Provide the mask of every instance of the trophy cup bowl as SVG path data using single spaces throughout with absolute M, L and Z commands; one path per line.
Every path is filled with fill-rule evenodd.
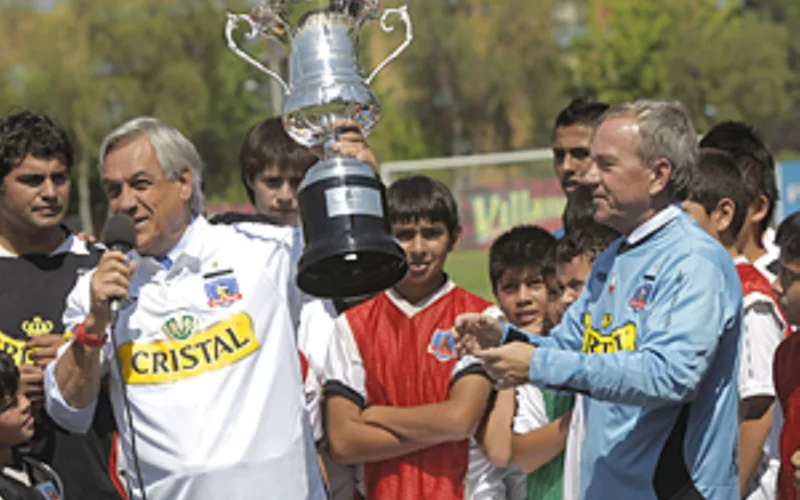
M 305 246 L 297 271 L 297 284 L 303 292 L 322 297 L 350 297 L 370 295 L 392 286 L 404 277 L 408 268 L 404 252 L 391 233 L 386 217 L 385 188 L 377 174 L 369 165 L 357 159 L 339 156 L 332 151 L 340 127 L 356 126 L 364 138 L 375 129 L 380 117 L 380 103 L 368 86 L 376 75 L 408 46 L 412 40 L 411 23 L 406 7 L 381 11 L 379 0 L 265 0 L 248 14 L 227 14 L 226 35 L 229 48 L 240 57 L 281 84 L 285 97 L 282 113 L 284 128 L 295 141 L 308 147 L 323 146 L 323 158 L 307 172 L 298 193 Z M 359 63 L 358 43 L 361 26 L 378 18 L 384 33 L 395 29 L 385 22 L 390 15 L 399 15 L 406 27 L 406 40 L 366 77 Z M 233 39 L 233 33 L 241 22 L 251 27 L 245 38 L 265 37 L 278 41 L 289 55 L 289 83 L 242 50 Z

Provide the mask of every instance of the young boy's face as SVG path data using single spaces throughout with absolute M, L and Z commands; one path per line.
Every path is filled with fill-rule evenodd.
M 590 254 L 583 254 L 575 257 L 570 262 L 562 262 L 557 264 L 557 272 L 556 277 L 561 293 L 558 303 L 559 304 L 560 318 L 571 304 L 575 302 L 582 292 L 591 269 L 592 265 L 592 260 Z
M 440 281 L 444 273 L 444 267 L 448 253 L 452 250 L 456 242 L 451 240 L 447 227 L 444 222 L 432 222 L 427 219 L 420 219 L 416 221 L 408 221 L 396 222 L 392 224 L 392 234 L 397 239 L 404 250 L 409 264 L 409 271 L 401 282 L 404 287 L 420 287 L 424 288 Z
M 538 269 L 526 268 L 522 269 L 506 269 L 497 281 L 495 293 L 499 306 L 508 321 L 528 333 L 541 334 L 545 333 L 546 319 L 548 315 L 549 291 L 544 278 Z
M 14 446 L 25 442 L 31 439 L 34 434 L 34 419 L 32 414 L 30 401 L 24 395 L 20 390 L 16 396 L 7 398 L 0 407 L 0 446 Z
M 780 270 L 777 278 L 773 286 L 774 290 L 779 296 L 781 305 L 789 323 L 792 325 L 800 325 L 800 261 L 796 260 L 792 261 L 786 259 L 781 254 L 780 263 Z
M 286 226 L 298 226 L 300 222 L 297 192 L 304 175 L 298 172 L 289 170 L 282 171 L 277 165 L 266 168 L 256 175 L 251 184 L 254 194 L 255 207 L 258 213 L 266 216 L 277 225 Z

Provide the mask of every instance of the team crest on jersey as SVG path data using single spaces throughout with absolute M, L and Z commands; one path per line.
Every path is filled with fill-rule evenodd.
M 60 497 L 54 485 L 50 482 L 46 482 L 40 484 L 35 487 L 46 499 L 51 500 L 60 500 Z
M 216 307 L 227 307 L 243 298 L 239 288 L 238 282 L 234 275 L 227 275 L 213 278 L 206 281 L 205 286 L 206 294 L 209 300 L 208 305 L 213 308 Z
M 644 309 L 647 304 L 649 299 L 652 292 L 653 287 L 650 283 L 646 283 L 637 287 L 632 298 L 629 303 L 629 304 L 633 309 L 638 310 Z
M 178 340 L 185 340 L 193 334 L 197 325 L 194 316 L 190 315 L 181 315 L 180 318 L 173 317 L 167 320 L 162 327 L 164 334 L 173 339 Z
M 440 361 L 444 362 L 456 358 L 455 340 L 454 339 L 451 332 L 447 330 L 436 330 L 433 334 L 428 348 L 428 352 L 435 356 Z

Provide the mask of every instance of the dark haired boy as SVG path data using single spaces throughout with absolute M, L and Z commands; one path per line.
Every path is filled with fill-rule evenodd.
M 554 324 L 559 323 L 564 312 L 581 294 L 595 259 L 619 237 L 619 233 L 611 228 L 592 221 L 585 221 L 565 233 L 565 237 L 558 241 L 555 251 L 556 273 L 556 281 L 559 292 L 557 315 L 551 318 Z
M 32 438 L 35 432 L 35 422 L 30 401 L 20 389 L 20 374 L 11 356 L 5 352 L 0 352 L 0 462 L 4 468 L 0 474 L 0 497 L 4 500 L 21 500 L 45 498 L 60 499 L 62 494 L 60 477 L 48 467 L 29 458 L 24 459 L 28 467 L 28 475 L 7 467 L 14 463 L 14 449 Z
M 405 250 L 409 265 L 408 275 L 394 287 L 348 310 L 337 319 L 337 341 L 328 357 L 326 388 L 327 421 L 326 426 L 331 457 L 343 464 L 364 464 L 366 499 L 434 498 L 443 500 L 468 498 L 479 487 L 468 473 L 470 442 L 486 409 L 492 385 L 474 358 L 458 360 L 450 328 L 456 316 L 464 311 L 486 311 L 492 304 L 453 284 L 444 272 L 445 259 L 458 242 L 461 232 L 455 199 L 444 185 L 428 177 L 416 176 L 396 181 L 387 191 L 388 214 L 393 234 Z
M 319 161 L 320 156 L 319 152 L 295 142 L 287 133 L 280 117 L 271 117 L 258 123 L 250 129 L 242 144 L 239 157 L 241 180 L 257 213 L 266 216 L 271 223 L 281 226 L 298 226 L 300 222 L 299 208 L 297 195 L 299 186 L 309 168 Z M 374 155 L 357 132 L 344 132 L 338 136 L 333 150 L 340 154 L 360 159 L 375 168 L 376 162 Z
M 773 282 L 776 276 L 777 258 L 777 248 L 772 242 L 774 234 L 769 227 L 779 196 L 776 181 L 775 164 L 772 154 L 756 130 L 743 122 L 727 121 L 715 126 L 703 137 L 700 144 L 701 148 L 712 148 L 721 149 L 733 155 L 741 172 L 741 177 L 747 198 L 747 210 L 737 243 L 738 251 L 749 261 L 767 278 L 768 282 Z
M 507 321 L 531 334 L 546 335 L 551 327 L 549 309 L 550 302 L 558 298 L 551 295 L 552 287 L 549 283 L 555 279 L 554 254 L 557 240 L 542 228 L 534 226 L 515 227 L 499 237 L 490 248 L 490 277 L 495 297 Z M 572 395 L 561 395 L 527 384 L 499 392 L 498 401 L 509 391 L 516 396 L 516 407 L 512 422 L 505 422 L 511 439 L 513 463 L 526 475 L 526 498 L 540 500 L 561 499 L 564 468 L 563 453 L 573 400 Z M 513 401 L 501 401 L 513 407 Z
M 724 150 L 702 149 L 697 171 L 682 206 L 705 230 L 728 250 L 735 262 L 742 286 L 744 311 L 742 345 L 738 381 L 740 406 L 739 449 L 740 487 L 744 498 L 751 500 L 767 500 L 775 497 L 775 485 L 779 467 L 778 444 L 779 425 L 773 424 L 773 415 L 775 392 L 772 380 L 772 360 L 776 348 L 788 331 L 786 321 L 767 280 L 737 249 L 737 240 L 746 218 L 750 214 L 747 190 L 735 158 Z
M 800 371 L 796 365 L 800 356 L 800 335 L 796 331 L 781 342 L 775 353 L 773 369 L 774 384 L 779 408 L 776 412 L 783 422 L 780 438 L 780 469 L 778 483 L 778 500 L 795 500 L 800 493 L 800 414 Z M 785 219 L 778 228 L 775 241 L 779 249 L 779 261 L 778 278 L 773 285 L 789 323 L 794 327 L 800 326 L 800 213 L 794 213 Z
M 574 225 L 568 226 L 566 235 L 558 241 L 555 251 L 556 275 L 556 282 L 558 293 L 558 300 L 554 301 L 555 307 L 551 307 L 551 321 L 557 325 L 566 311 L 582 293 L 595 260 L 605 250 L 619 237 L 619 233 L 610 227 L 599 224 L 592 219 L 582 219 Z M 563 499 L 578 499 L 580 487 L 580 458 L 585 431 L 583 420 L 583 395 L 577 394 L 575 398 L 567 433 L 566 447 L 564 454 Z

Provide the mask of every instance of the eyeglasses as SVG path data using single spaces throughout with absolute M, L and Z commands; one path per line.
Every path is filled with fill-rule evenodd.
M 557 162 L 563 162 L 567 154 L 568 154 L 573 158 L 577 160 L 584 160 L 590 156 L 590 149 L 583 147 L 576 147 L 574 148 L 553 148 L 553 154 Z

